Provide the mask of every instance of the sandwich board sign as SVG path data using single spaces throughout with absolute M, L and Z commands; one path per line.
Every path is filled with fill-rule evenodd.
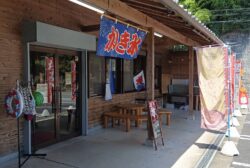
M 161 125 L 159 121 L 159 116 L 157 112 L 158 108 L 157 110 L 157 102 L 154 100 L 148 102 L 148 106 L 150 117 L 150 121 L 153 134 L 154 142 L 155 146 L 155 150 L 157 150 L 157 145 L 156 140 L 157 138 L 161 138 L 162 142 L 163 147 L 164 145 L 164 143 L 162 134 L 162 130 Z

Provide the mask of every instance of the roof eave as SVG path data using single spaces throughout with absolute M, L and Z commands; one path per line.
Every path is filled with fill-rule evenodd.
M 223 44 L 224 46 L 224 42 L 217 37 L 211 30 L 204 25 L 202 25 L 199 21 L 194 18 L 196 17 L 192 17 L 193 15 L 186 11 L 180 6 L 175 2 L 172 0 L 159 0 L 162 4 L 169 7 L 177 13 L 184 19 L 189 23 L 194 26 L 194 27 L 212 40 L 216 43 L 219 44 Z

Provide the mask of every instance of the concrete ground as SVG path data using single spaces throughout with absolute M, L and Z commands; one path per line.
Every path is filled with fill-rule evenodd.
M 246 119 L 244 123 L 243 128 L 241 132 L 241 136 L 238 142 L 237 148 L 239 151 L 240 155 L 236 157 L 233 158 L 233 162 L 232 162 L 231 166 L 235 168 L 246 167 L 250 167 L 250 154 L 249 156 L 250 148 L 250 114 L 249 112 L 246 116 Z
M 241 136 L 240 138 L 231 138 L 230 140 L 234 142 L 236 144 L 236 148 L 237 148 L 240 154 L 239 156 L 234 156 L 232 157 L 223 155 L 220 151 L 217 151 L 215 156 L 212 161 L 209 167 L 210 168 L 231 168 L 250 167 L 250 163 L 249 159 L 250 159 L 249 155 L 250 145 L 249 139 L 250 135 L 249 127 L 250 115 L 248 111 L 246 111 L 241 114 L 243 114 L 242 117 L 237 117 L 238 120 L 240 124 L 241 125 L 237 127 L 236 126 L 237 130 Z M 225 138 L 223 143 L 221 144 L 221 148 L 228 139 L 229 138 Z M 248 135 L 248 137 L 244 137 L 244 135 Z
M 45 158 L 32 157 L 25 163 L 24 168 L 167 168 L 171 167 L 178 168 L 194 168 L 206 150 L 209 144 L 213 143 L 213 142 L 218 133 L 209 132 L 205 131 L 200 128 L 200 115 L 197 111 L 195 115 L 195 120 L 184 111 L 175 110 L 172 115 L 170 128 L 165 125 L 165 120 L 164 118 L 163 134 L 165 143 L 164 147 L 159 143 L 157 152 L 152 146 L 147 146 L 143 145 L 147 136 L 146 126 L 144 125 L 139 128 L 132 127 L 130 132 L 124 132 L 124 128 L 114 128 L 100 129 L 90 133 L 90 135 L 83 137 L 78 137 L 50 146 L 40 150 L 36 153 L 48 153 Z M 12 168 L 17 167 L 17 160 L 12 160 L 4 165 L 0 165 L 0 167 L 7 168 Z

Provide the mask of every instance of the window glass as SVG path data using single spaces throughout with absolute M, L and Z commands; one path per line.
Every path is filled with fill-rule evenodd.
M 134 75 L 136 75 L 142 71 L 143 69 L 145 75 L 146 73 L 146 57 L 144 56 L 139 56 L 135 59 L 134 60 Z
M 132 60 L 124 60 L 123 67 L 123 80 L 124 92 L 133 91 L 134 91 L 133 76 L 134 78 L 134 64 Z
M 117 94 L 127 92 L 135 91 L 133 80 L 133 77 L 139 73 L 143 70 L 145 76 L 146 72 L 146 57 L 144 56 L 138 56 L 136 59 L 132 60 L 128 60 L 116 58 L 108 58 L 96 56 L 95 53 L 91 52 L 89 54 L 88 52 L 89 67 L 88 65 L 89 71 L 89 94 L 90 98 L 92 96 L 105 95 L 104 90 L 105 92 L 105 83 L 109 83 L 111 88 L 111 93 L 113 94 Z
M 156 64 L 155 69 L 155 80 L 154 78 L 155 84 L 155 89 L 160 89 L 161 83 L 161 66 L 157 66 Z
M 139 56 L 135 59 L 134 60 L 134 76 L 138 74 L 142 71 L 143 71 L 145 80 L 146 82 L 146 56 Z M 147 86 L 147 83 L 146 84 Z M 146 86 L 145 87 L 146 89 Z
M 100 57 L 95 55 L 95 53 L 89 53 L 89 96 L 92 96 L 103 95 L 103 89 L 105 81 L 105 61 L 104 57 Z
M 122 60 L 120 59 L 110 58 L 106 58 L 106 69 L 105 67 L 106 75 L 106 83 L 110 83 L 111 91 L 112 94 L 118 93 L 122 93 L 122 63 L 121 65 Z

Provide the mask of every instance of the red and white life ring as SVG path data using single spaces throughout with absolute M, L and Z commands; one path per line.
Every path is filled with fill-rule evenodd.
M 6 110 L 6 111 L 8 114 L 9 115 L 16 118 L 20 117 L 23 111 L 24 105 L 23 97 L 22 97 L 21 93 L 17 90 L 16 89 L 12 89 L 5 97 L 5 102 L 4 106 Z

